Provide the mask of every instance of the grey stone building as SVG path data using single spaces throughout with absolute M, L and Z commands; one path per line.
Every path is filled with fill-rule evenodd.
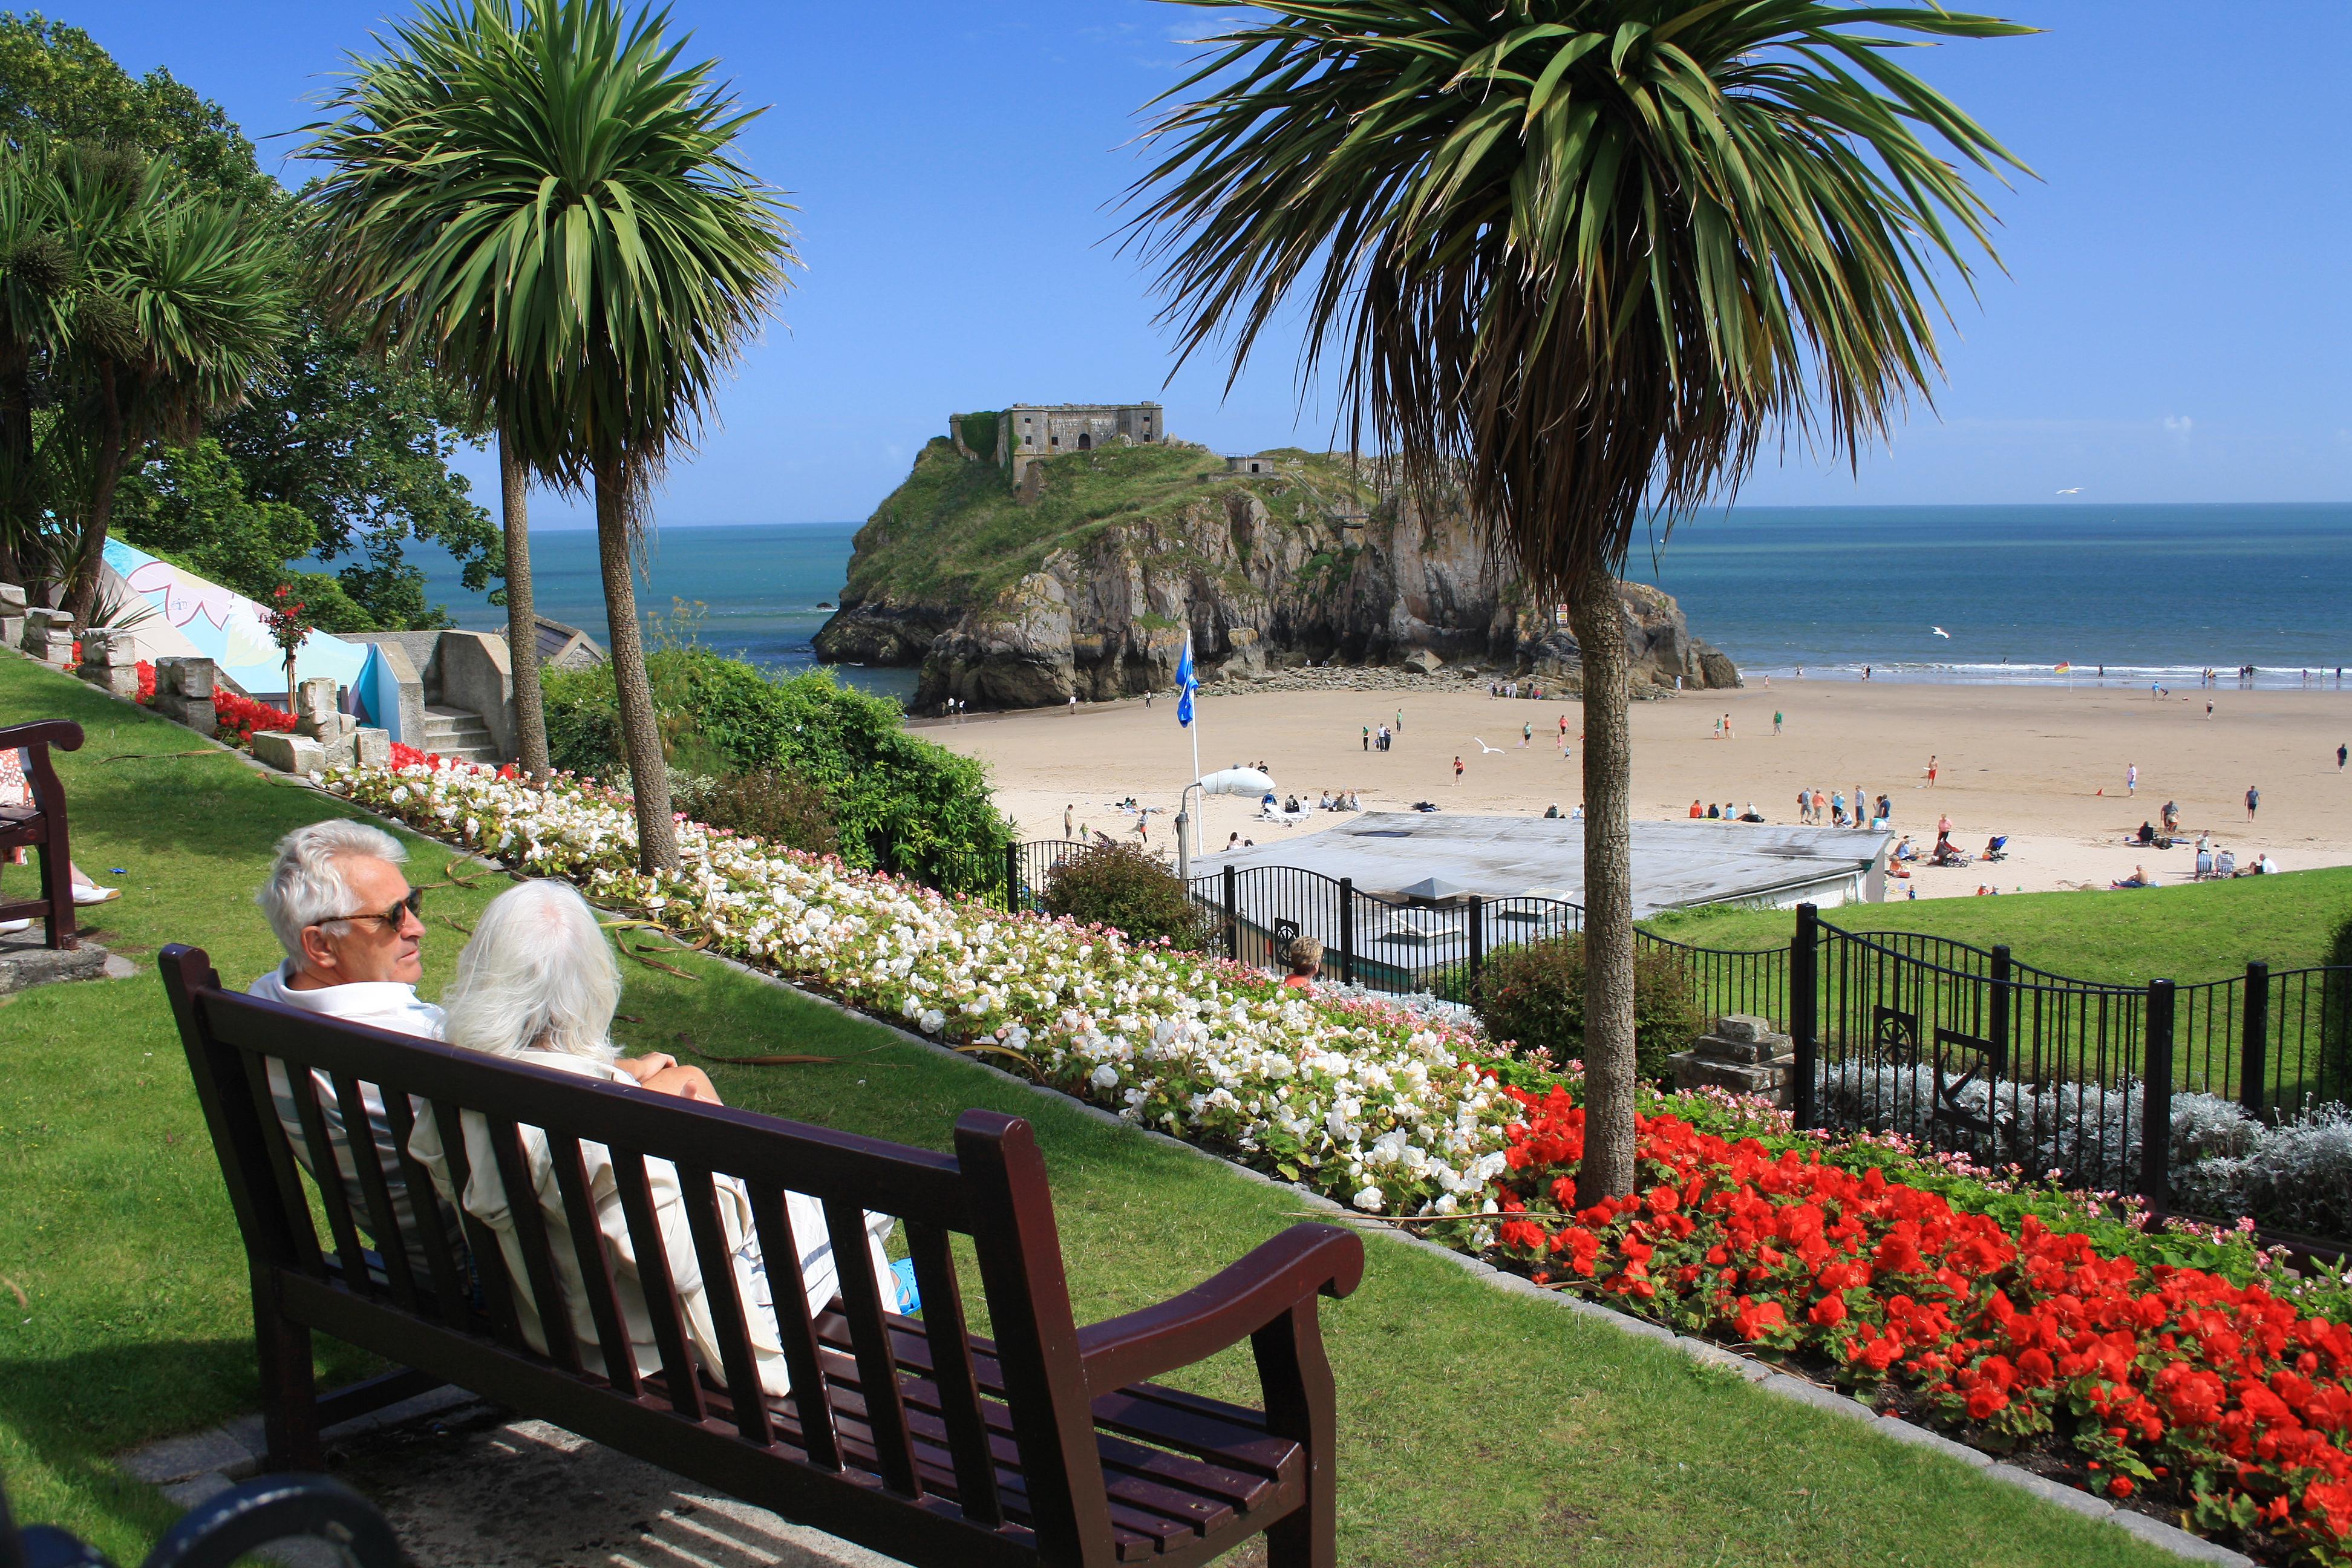
M 1031 460 L 1121 444 L 1154 444 L 1166 439 L 1162 407 L 1153 401 L 1129 405 L 1014 405 L 1003 415 L 1006 437 L 998 448 L 1017 483 Z

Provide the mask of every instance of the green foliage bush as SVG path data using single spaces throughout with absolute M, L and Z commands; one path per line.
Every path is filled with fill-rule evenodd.
M 1213 916 L 1193 900 L 1176 873 L 1138 844 L 1116 843 L 1093 848 L 1061 862 L 1050 872 L 1043 900 L 1048 913 L 1113 927 L 1138 942 L 1165 939 L 1181 950 L 1207 951 L 1214 934 Z
M 802 777 L 761 767 L 709 778 L 694 778 L 688 788 L 672 787 L 677 808 L 714 826 L 811 854 L 828 855 L 839 853 L 839 837 L 831 803 L 824 791 Z
M 2326 1073 L 2321 1091 L 2331 1099 L 2352 1100 L 2352 911 L 2348 911 L 2336 929 L 2324 963 L 2329 967 L 2322 984 L 2322 1054 Z
M 1581 936 L 1546 940 L 1486 954 L 1472 1005 L 1493 1038 L 1516 1041 L 1522 1052 L 1544 1051 L 1559 1062 L 1582 1057 L 1584 1039 L 1585 962 Z M 1667 1057 L 1688 1047 L 1702 1030 L 1704 1020 L 1685 964 L 1670 951 L 1637 947 L 1634 968 L 1637 1071 L 1643 1079 L 1663 1084 L 1670 1078 Z
M 907 733 L 898 703 L 842 687 L 824 670 L 773 680 L 747 664 L 690 646 L 655 652 L 647 660 L 655 703 L 672 767 L 713 774 L 775 771 L 821 793 L 846 864 L 919 878 L 951 891 L 977 891 L 999 883 L 1011 827 L 993 807 L 983 765 Z M 611 674 L 600 668 L 550 674 L 543 682 L 551 758 L 556 767 L 605 779 L 618 775 L 623 765 Z

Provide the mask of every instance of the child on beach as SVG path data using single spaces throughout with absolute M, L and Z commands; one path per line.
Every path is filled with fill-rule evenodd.
M 1937 781 L 1938 767 L 1937 756 L 1931 753 L 1926 771 L 1927 781 L 1928 787 L 1933 787 Z

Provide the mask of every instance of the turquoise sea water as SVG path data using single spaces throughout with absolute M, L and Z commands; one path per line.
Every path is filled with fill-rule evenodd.
M 2064 682 L 2053 666 L 2072 660 L 2075 681 L 2146 682 L 2193 685 L 2198 669 L 2256 665 L 2261 685 L 2298 684 L 2301 670 L 2352 666 L 2352 503 L 2296 505 L 1746 508 L 1686 521 L 1654 555 L 1638 540 L 1630 574 L 1677 595 L 1695 630 L 1753 674 L 1805 671 L 1809 678 L 1860 678 L 1984 682 Z M 803 669 L 814 661 L 809 641 L 840 595 L 856 523 L 663 527 L 655 540 L 642 607 L 667 612 L 674 597 L 703 605 L 702 641 L 773 669 Z M 541 612 L 605 637 L 593 533 L 570 529 L 536 533 L 532 554 Z M 466 626 L 503 626 L 503 612 L 464 592 L 445 560 L 427 563 L 431 593 Z M 910 692 L 914 671 L 847 669 L 845 677 L 872 689 Z

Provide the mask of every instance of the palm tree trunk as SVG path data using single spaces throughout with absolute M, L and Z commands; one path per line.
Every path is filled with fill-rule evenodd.
M 679 863 L 664 755 L 650 692 L 635 602 L 631 536 L 635 480 L 616 460 L 599 458 L 594 470 L 597 525 L 611 657 L 625 756 L 630 769 L 640 841 L 640 865 L 646 871 L 676 873 Z
M 94 604 L 110 521 L 111 506 L 124 463 L 125 434 L 111 375 L 101 371 L 103 413 L 99 447 L 92 471 L 91 491 L 65 606 L 77 626 L 87 628 Z
M 1580 654 L 1585 752 L 1584 1014 L 1585 1140 L 1577 1188 L 1580 1207 L 1633 1190 L 1636 1072 L 1633 994 L 1633 931 L 1630 858 L 1630 793 L 1631 752 L 1627 647 L 1618 585 L 1612 573 L 1595 567 L 1571 590 L 1570 611 Z
M 544 779 L 551 771 L 544 720 L 529 547 L 527 500 L 528 474 L 503 429 L 499 440 L 509 647 L 518 749 L 522 770 L 531 777 Z

